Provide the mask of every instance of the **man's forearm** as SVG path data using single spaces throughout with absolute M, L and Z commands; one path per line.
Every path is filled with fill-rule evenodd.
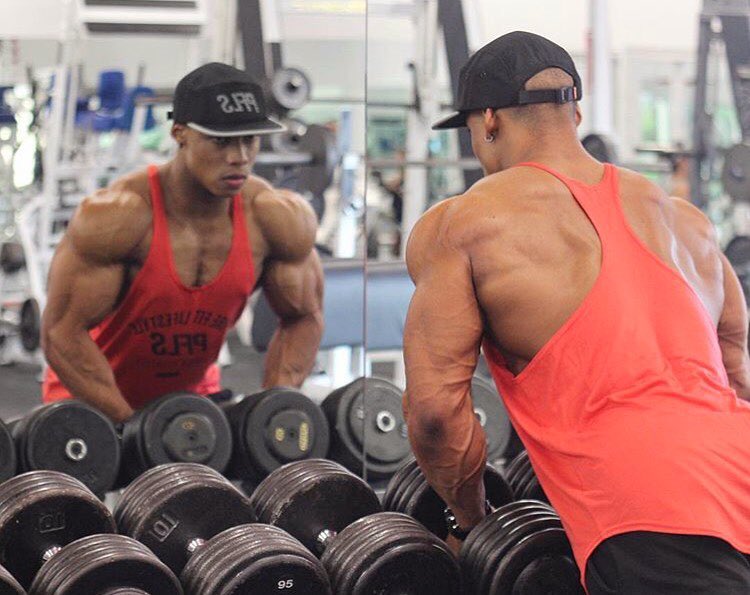
M 299 387 L 310 373 L 314 365 L 323 331 L 322 313 L 313 313 L 292 319 L 281 319 L 279 327 L 271 340 L 266 358 L 263 386 L 267 388 L 278 386 L 286 386 Z
M 485 492 L 483 479 L 486 462 L 486 438 L 479 422 L 472 413 L 469 428 L 464 420 L 470 419 L 459 414 L 449 417 L 423 412 L 413 411 L 407 415 L 410 442 L 416 458 L 428 482 L 451 509 L 461 527 L 471 528 L 485 517 Z
M 424 452 L 415 452 L 416 458 L 428 482 L 453 512 L 460 527 L 465 528 L 473 528 L 483 519 L 486 513 L 485 505 L 486 497 L 483 479 L 485 466 L 484 458 L 476 470 L 457 485 L 443 483 L 444 470 L 438 466 L 444 464 L 444 460 L 437 463 L 423 456 Z
M 117 387 L 110 365 L 95 343 L 86 332 L 75 336 L 57 334 L 52 330 L 46 337 L 44 347 L 46 359 L 63 384 L 72 395 L 101 411 L 115 422 L 124 421 L 132 415 L 133 411 Z

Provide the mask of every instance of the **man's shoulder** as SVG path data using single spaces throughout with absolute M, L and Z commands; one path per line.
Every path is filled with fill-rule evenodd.
M 67 236 L 82 255 L 111 262 L 126 258 L 141 242 L 151 229 L 152 215 L 147 176 L 140 171 L 119 179 L 109 186 L 99 190 L 83 199 L 70 223 Z
M 472 234 L 479 222 L 487 217 L 488 211 L 488 205 L 492 205 L 492 215 L 502 214 L 505 208 L 509 209 L 513 207 L 513 202 L 508 199 L 514 195 L 514 189 L 519 183 L 512 174 L 501 172 L 484 178 L 473 185 L 469 189 L 462 193 L 443 200 L 433 206 L 422 215 L 414 229 L 419 233 L 423 230 L 432 233 L 437 232 L 443 237 L 455 240 Z
M 271 256 L 275 258 L 295 260 L 307 255 L 313 247 L 317 228 L 317 219 L 308 201 L 297 193 L 287 189 L 275 188 L 260 178 L 251 178 L 243 189 L 243 196 L 247 210 L 247 215 L 253 219 L 269 246 Z
M 675 220 L 695 226 L 696 230 L 714 233 L 713 225 L 704 212 L 687 200 L 676 196 L 671 196 L 655 183 L 639 173 L 623 168 L 618 168 L 621 192 L 625 189 L 630 195 L 654 205 L 662 212 L 667 220 Z
M 478 215 L 471 207 L 475 199 L 470 190 L 465 193 L 448 198 L 439 202 L 426 211 L 416 223 L 410 234 L 407 247 L 407 256 L 442 248 L 460 248 L 470 235 L 472 227 L 476 224 Z

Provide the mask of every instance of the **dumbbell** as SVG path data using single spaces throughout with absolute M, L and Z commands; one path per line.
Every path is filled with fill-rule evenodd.
M 273 388 L 246 397 L 238 403 L 228 404 L 224 409 L 233 433 L 233 453 L 226 471 L 227 477 L 258 483 L 275 469 L 286 463 L 304 459 L 326 457 L 330 441 L 329 425 L 323 411 L 304 394 L 289 388 Z
M 181 577 L 187 595 L 236 595 L 242 593 L 267 593 L 280 592 L 296 595 L 331 595 L 329 579 L 320 561 L 297 540 L 279 528 L 264 524 L 254 523 L 228 529 L 209 540 L 193 555 L 183 570 Z
M 329 576 L 334 594 L 361 595 L 377 593 L 398 593 L 406 595 L 451 595 L 460 593 L 460 574 L 457 562 L 444 543 L 411 518 L 400 513 L 382 512 L 377 496 L 367 483 L 337 463 L 325 460 L 307 460 L 288 464 L 271 473 L 254 491 L 251 500 L 260 521 L 274 525 L 290 533 L 312 552 L 322 556 L 321 561 Z
M 114 427 L 110 420 L 96 409 L 79 401 L 69 399 L 40 407 L 12 424 L 12 433 L 17 450 L 19 472 L 42 470 L 60 471 L 79 480 L 101 498 L 115 484 L 120 462 L 120 443 Z
M 227 467 L 232 451 L 232 439 L 229 424 L 221 408 L 209 399 L 189 392 L 167 394 L 151 402 L 137 412 L 122 426 L 122 463 L 118 485 L 124 485 L 152 467 L 173 462 L 187 462 L 205 464 L 221 473 Z
M 255 524 L 256 518 L 248 498 L 214 470 L 203 465 L 187 463 L 175 463 L 152 468 L 132 482 L 124 491 L 114 515 L 121 531 L 145 544 L 175 573 L 179 573 L 188 595 L 227 595 L 235 593 L 269 593 L 279 588 L 289 593 L 328 593 L 328 580 L 320 563 L 298 542 L 277 529 Z
M 43 566 L 35 578 L 28 595 L 184 595 L 178 579 L 149 549 L 135 540 L 121 535 L 92 535 L 78 540 L 65 547 Z
M 501 459 L 505 456 L 512 434 L 512 428 L 508 414 L 498 392 L 490 382 L 479 376 L 474 376 L 471 383 L 471 392 L 474 411 L 485 433 L 487 442 L 487 460 L 493 462 Z
M 361 475 L 366 467 L 368 478 L 383 479 L 391 477 L 411 454 L 402 406 L 402 391 L 395 385 L 379 378 L 360 378 L 330 393 L 321 405 L 331 427 L 331 445 L 329 457 L 340 463 L 353 472 Z
M 445 539 L 448 535 L 444 513 L 446 504 L 428 484 L 416 461 L 412 460 L 402 467 L 390 480 L 383 498 L 383 508 L 387 510 L 404 513 L 419 521 L 434 534 L 441 539 Z M 484 482 L 487 499 L 493 508 L 497 508 L 513 501 L 514 497 L 512 490 L 502 475 L 491 466 L 487 464 L 484 475 Z
M 472 531 L 460 549 L 460 562 L 467 591 L 473 595 L 497 595 L 501 594 L 532 595 L 551 593 L 558 595 L 584 594 L 580 581 L 580 575 L 574 560 L 571 547 L 558 516 L 548 504 L 532 500 L 524 500 L 507 504 L 486 517 Z
M 543 501 L 548 503 L 549 501 L 540 484 L 531 464 L 527 451 L 523 450 L 511 461 L 506 470 L 506 476 L 517 500 L 530 499 Z
M 17 456 L 15 446 L 9 426 L 0 419 L 0 483 L 1 483 L 15 475 L 17 468 Z
M 110 571 L 111 556 L 102 555 L 107 548 L 111 551 L 124 549 L 123 539 L 113 534 L 116 529 L 112 515 L 103 503 L 77 479 L 55 471 L 33 471 L 13 478 L 0 485 L 0 561 L 23 587 L 31 586 L 29 593 L 35 595 L 79 595 L 83 593 L 99 595 L 112 595 L 123 592 L 122 588 L 138 586 L 141 594 L 178 595 L 180 590 L 160 588 L 170 583 L 175 584 L 176 580 L 155 558 L 142 551 L 139 557 L 139 577 L 133 577 Z M 34 576 L 40 568 L 44 569 L 34 580 Z M 95 536 L 94 540 L 82 539 Z
M 21 586 L 15 579 L 4 567 L 0 566 L 0 595 L 26 595 L 26 591 Z

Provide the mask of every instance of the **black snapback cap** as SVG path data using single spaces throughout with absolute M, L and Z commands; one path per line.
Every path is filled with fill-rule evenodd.
M 285 126 L 269 117 L 262 87 L 248 73 L 223 63 L 213 62 L 204 65 L 190 72 L 179 81 L 175 90 L 172 111 L 169 115 L 176 123 L 184 124 L 206 135 L 224 137 L 256 135 L 263 135 L 286 130 Z
M 544 37 L 528 32 L 517 31 L 499 37 L 477 51 L 461 70 L 459 78 L 458 99 L 455 106 L 456 112 L 434 124 L 433 129 L 448 129 L 466 126 L 467 117 L 473 111 L 489 108 L 496 109 L 539 103 L 556 103 L 561 104 L 580 100 L 582 96 L 582 86 L 580 76 L 570 55 L 565 49 Z M 556 89 L 524 90 L 526 82 L 540 72 L 549 68 L 560 68 L 573 78 L 574 86 Z

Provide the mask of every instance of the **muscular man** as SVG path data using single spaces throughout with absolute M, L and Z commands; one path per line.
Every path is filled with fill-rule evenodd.
M 747 316 L 738 280 L 718 248 L 710 222 L 688 202 L 671 198 L 639 174 L 597 162 L 584 151 L 577 138 L 581 82 L 572 59 L 562 48 L 534 34 L 515 32 L 491 42 L 472 57 L 461 74 L 459 112 L 436 125 L 439 129 L 467 125 L 486 177 L 463 194 L 440 203 L 424 215 L 412 233 L 406 259 L 416 286 L 405 330 L 407 385 L 405 404 L 412 447 L 427 478 L 452 509 L 461 530 L 472 529 L 486 514 L 481 476 L 485 463 L 485 439 L 471 406 L 470 383 L 481 345 L 498 388 L 544 489 L 562 519 L 589 593 L 667 594 L 750 593 L 750 567 L 740 552 L 750 552 L 750 403 L 750 370 L 747 348 Z
M 120 422 L 152 399 L 169 391 L 188 390 L 204 394 L 219 390 L 218 368 L 214 364 L 227 332 L 240 315 L 252 290 L 261 285 L 281 323 L 267 354 L 263 385 L 300 385 L 312 367 L 322 332 L 322 271 L 314 249 L 316 222 L 312 209 L 297 195 L 278 190 L 249 173 L 259 150 L 259 136 L 280 131 L 284 127 L 267 117 L 262 90 L 247 74 L 224 64 L 210 63 L 182 78 L 175 91 L 172 134 L 179 146 L 176 156 L 163 166 L 133 173 L 82 202 L 55 254 L 50 271 L 48 298 L 42 325 L 43 348 L 50 367 L 42 389 L 45 402 L 76 396 Z

